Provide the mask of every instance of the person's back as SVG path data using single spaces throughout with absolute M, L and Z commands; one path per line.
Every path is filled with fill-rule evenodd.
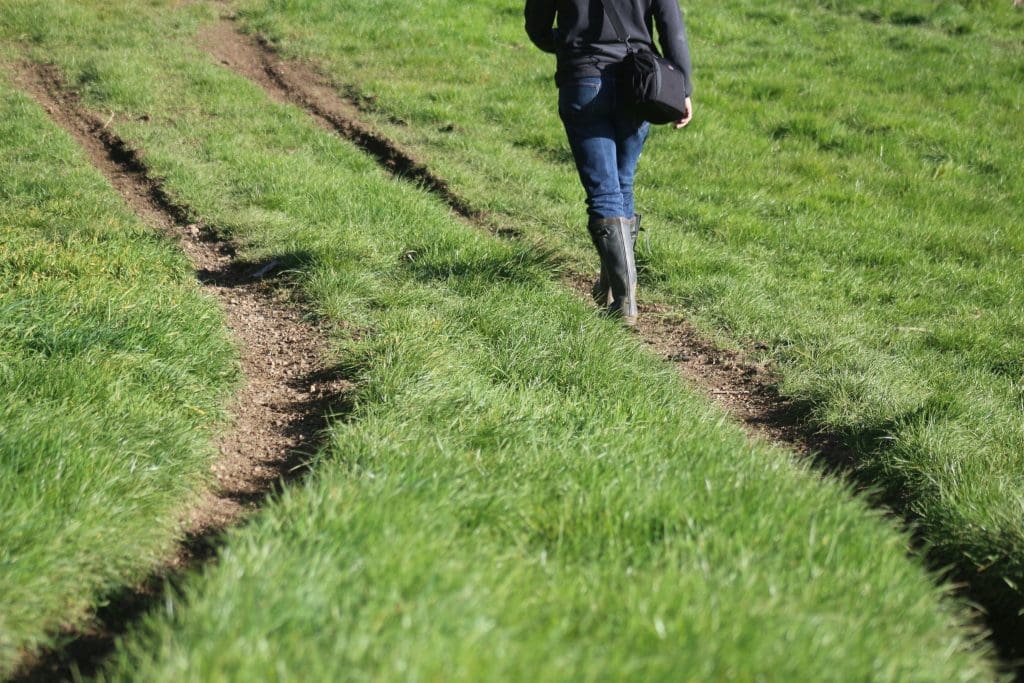
M 626 46 L 619 38 L 607 16 L 602 3 L 595 0 L 527 0 L 525 11 L 527 32 L 534 44 L 543 50 L 555 53 L 558 57 L 556 81 L 595 75 L 609 66 L 620 63 L 626 54 Z M 631 42 L 635 47 L 656 50 L 652 36 L 652 29 L 656 28 L 662 54 L 678 66 L 687 78 L 687 96 L 692 92 L 689 77 L 691 67 L 686 32 L 677 0 L 603 0 L 603 2 L 614 2 Z M 557 16 L 557 27 L 552 31 L 552 16 Z
M 662 53 L 682 71 L 686 79 L 686 115 L 675 124 L 678 129 L 688 124 L 691 117 L 691 65 L 684 23 L 677 0 L 526 0 L 524 13 L 528 36 L 536 46 L 557 56 L 556 82 L 559 88 L 559 111 L 586 195 L 589 218 L 588 229 L 601 259 L 601 274 L 594 288 L 595 300 L 613 314 L 622 316 L 627 323 L 634 324 L 637 314 L 634 246 L 639 228 L 639 217 L 634 213 L 633 182 L 637 163 L 650 126 L 624 105 L 626 98 L 618 83 L 619 67 L 628 50 L 609 20 L 603 3 L 614 2 L 632 49 L 655 49 L 651 31 L 656 28 Z

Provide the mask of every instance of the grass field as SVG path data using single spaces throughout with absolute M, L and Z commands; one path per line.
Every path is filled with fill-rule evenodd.
M 638 205 L 649 227 L 650 253 L 642 251 L 641 300 L 675 303 L 709 335 L 771 363 L 782 375 L 782 391 L 807 407 L 812 425 L 840 434 L 860 455 L 863 477 L 918 522 L 936 565 L 957 564 L 990 608 L 1012 618 L 1024 603 L 1019 587 L 1024 585 L 1024 335 L 1021 216 L 1024 181 L 1020 175 L 1024 14 L 1001 2 L 901 2 L 685 3 L 696 70 L 695 123 L 683 133 L 656 129 L 640 164 Z M 243 0 L 241 16 L 248 27 L 272 38 L 285 53 L 313 59 L 341 84 L 354 86 L 380 127 L 419 153 L 473 205 L 548 245 L 577 270 L 594 269 L 594 257 L 583 225 L 582 196 L 557 118 L 552 59 L 528 45 L 518 2 L 467 2 L 454 14 L 443 0 L 381 3 Z
M 228 343 L 217 308 L 199 295 L 183 257 L 135 218 L 70 139 L 56 128 L 36 105 L 0 79 L 0 356 L 0 677 L 9 673 L 21 650 L 34 650 L 61 625 L 80 621 L 101 594 L 137 579 L 171 550 L 183 504 L 207 476 L 211 454 L 206 442 L 210 426 L 222 417 L 221 404 L 235 380 L 234 351 Z
M 192 48 L 196 26 L 214 19 L 216 7 L 55 1 L 10 3 L 0 15 L 0 34 L 31 59 L 54 62 L 121 136 L 144 149 L 146 162 L 171 194 L 246 244 L 249 255 L 287 258 L 317 312 L 362 333 L 334 339 L 336 359 L 361 380 L 353 412 L 337 424 L 311 478 L 271 503 L 253 524 L 232 534 L 220 559 L 129 638 L 106 678 L 117 680 L 385 679 L 992 680 L 992 666 L 959 607 L 907 551 L 908 537 L 839 482 L 823 479 L 780 449 L 754 443 L 628 334 L 557 286 L 557 269 L 585 263 L 575 185 L 550 104 L 547 64 L 523 46 L 516 3 L 468 3 L 444 23 L 445 49 L 383 61 L 388 42 L 371 39 L 372 17 L 355 3 L 247 5 L 246 21 L 317 57 L 373 95 L 382 127 L 420 150 L 470 201 L 531 232 L 527 242 L 502 242 L 456 220 L 438 199 L 380 171 L 372 161 Z M 689 137 L 658 135 L 646 160 L 643 201 L 651 206 L 652 248 L 643 278 L 649 292 L 683 307 L 719 338 L 736 344 L 765 339 L 791 393 L 811 404 L 820 423 L 864 438 L 864 456 L 904 494 L 940 551 L 960 559 L 970 537 L 992 544 L 972 527 L 984 512 L 993 530 L 1018 501 L 1012 448 L 977 437 L 970 467 L 938 458 L 962 436 L 996 423 L 1012 437 L 1014 407 L 978 355 L 942 353 L 905 332 L 871 335 L 872 325 L 909 326 L 904 316 L 930 310 L 936 317 L 913 326 L 949 324 L 936 303 L 964 306 L 981 285 L 951 286 L 953 258 L 938 247 L 921 262 L 913 241 L 871 218 L 899 208 L 885 183 L 900 181 L 900 166 L 877 178 L 866 150 L 832 153 L 794 134 L 765 136 L 753 119 L 756 100 L 737 98 L 745 50 L 797 48 L 784 34 L 744 32 L 725 9 L 690 10 L 695 45 L 736 41 L 735 51 L 704 60 L 705 122 Z M 401 45 L 412 47 L 441 4 L 382 2 L 373 7 Z M 861 14 L 814 8 L 799 14 L 761 5 L 765 23 L 809 32 L 831 21 L 857 38 Z M 961 266 L 1004 294 L 1017 284 L 1001 274 L 1019 239 L 1005 221 L 1000 246 Z M 995 221 L 1016 179 L 967 186 Z M 19 144 L 36 151 L 59 140 L 38 110 L 16 99 L 37 125 L 18 135 Z M 489 91 L 446 86 L 440 70 L 461 58 Z M 215 315 L 199 316 L 185 306 L 173 314 L 214 322 L 202 349 L 226 352 Z M 226 354 L 206 367 L 208 412 L 220 401 L 214 377 L 230 365 Z M 838 177 L 863 163 L 863 196 L 840 192 Z M 1011 345 L 1016 337 L 981 317 L 969 327 Z M 149 385 L 126 388 L 125 399 L 173 414 L 148 396 Z M 794 54 L 779 88 L 813 65 Z M 990 423 L 974 421 L 975 396 L 989 396 Z M 32 246 L 38 242 L 19 215 L 10 233 Z M 927 19 L 920 29 L 942 41 L 947 19 Z M 908 310 L 881 294 L 886 285 L 908 293 Z M 963 227 L 936 234 L 953 246 L 967 243 Z M 795 115 L 773 97 L 763 98 L 779 117 Z M 890 163 L 905 163 L 911 153 L 897 143 Z M 866 258 L 895 253 L 906 268 Z M 1016 563 L 1012 533 L 998 549 Z M 970 41 L 988 26 L 979 18 L 972 33 L 951 32 Z M 136 297 L 168 292 L 147 282 Z M 692 162 L 677 168 L 656 160 L 673 156 Z M 700 163 L 700 177 L 673 176 Z M 993 164 L 1008 163 L 1010 151 L 995 151 Z M 931 226 L 923 198 L 919 229 Z M 387 12 L 423 11 L 400 21 Z

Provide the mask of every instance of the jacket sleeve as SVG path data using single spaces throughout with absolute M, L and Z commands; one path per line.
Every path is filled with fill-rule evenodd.
M 524 13 L 526 31 L 530 39 L 537 47 L 546 52 L 555 52 L 556 46 L 553 28 L 556 13 L 555 0 L 526 0 Z
M 692 69 L 685 26 L 680 8 L 677 0 L 655 0 L 652 5 L 654 19 L 660 46 L 664 57 L 672 62 L 682 70 L 686 81 L 686 96 L 692 94 Z

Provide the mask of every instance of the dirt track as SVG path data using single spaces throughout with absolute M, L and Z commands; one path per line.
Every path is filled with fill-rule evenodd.
M 212 557 L 219 534 L 251 513 L 280 483 L 303 472 L 307 458 L 317 450 L 328 413 L 344 411 L 344 397 L 352 386 L 327 364 L 325 331 L 309 323 L 300 303 L 290 299 L 290 289 L 272 284 L 285 265 L 274 260 L 252 264 L 236 259 L 236 246 L 200 222 L 194 222 L 189 209 L 169 196 L 158 181 L 149 175 L 142 156 L 106 128 L 102 120 L 82 107 L 75 93 L 68 89 L 55 69 L 25 65 L 14 75 L 17 86 L 34 97 L 53 119 L 76 139 L 95 165 L 148 225 L 178 243 L 193 264 L 202 287 L 221 304 L 229 328 L 239 348 L 245 383 L 232 402 L 230 430 L 216 440 L 221 455 L 212 466 L 215 483 L 182 517 L 185 539 L 173 556 L 144 583 L 113 597 L 90 628 L 69 635 L 70 643 L 58 652 L 44 653 L 27 663 L 17 680 L 46 681 L 70 677 L 70 665 L 87 676 L 114 646 L 114 638 L 162 594 L 162 583 Z
M 294 104 L 305 110 L 319 124 L 353 143 L 393 174 L 422 185 L 442 198 L 457 214 L 468 219 L 478 219 L 480 215 L 452 191 L 447 182 L 437 176 L 411 154 L 397 146 L 393 142 L 358 119 L 358 109 L 354 101 L 340 97 L 336 86 L 305 64 L 280 59 L 264 40 L 241 35 L 230 20 L 222 20 L 201 33 L 199 39 L 201 46 L 222 64 L 261 86 L 274 102 Z
M 386 171 L 422 184 L 444 201 L 459 217 L 479 228 L 505 238 L 519 238 L 518 231 L 494 226 L 484 214 L 474 209 L 412 154 L 360 120 L 361 100 L 340 95 L 345 90 L 309 65 L 281 58 L 266 41 L 242 34 L 231 19 L 225 18 L 200 34 L 199 43 L 214 59 L 263 88 L 272 100 L 301 107 L 321 125 L 370 153 Z M 854 462 L 852 454 L 837 439 L 808 430 L 800 412 L 777 392 L 777 379 L 765 369 L 743 360 L 739 354 L 719 348 L 698 333 L 683 317 L 664 306 L 642 305 L 638 331 L 642 339 L 657 353 L 674 364 L 685 378 L 706 391 L 712 400 L 746 425 L 752 436 L 783 444 L 803 454 L 812 455 L 828 470 L 847 468 Z M 581 274 L 570 274 L 565 282 L 584 299 L 589 299 L 590 281 Z
M 210 555 L 210 539 L 251 510 L 315 448 L 325 412 L 341 409 L 349 383 L 331 372 L 323 360 L 324 335 L 304 321 L 300 307 L 282 298 L 282 290 L 253 275 L 278 275 L 273 263 L 246 263 L 236 260 L 234 246 L 200 223 L 195 223 L 187 208 L 175 202 L 148 173 L 142 157 L 104 127 L 101 120 L 83 109 L 52 70 L 25 68 L 17 79 L 21 88 L 34 95 L 58 123 L 71 132 L 137 213 L 156 229 L 178 241 L 196 267 L 198 279 L 223 305 L 230 328 L 239 341 L 247 385 L 240 393 L 234 409 L 234 430 L 220 441 L 222 457 L 215 466 L 218 485 L 189 515 L 188 539 L 177 556 L 154 577 L 193 566 Z M 810 430 L 804 413 L 777 392 L 777 378 L 767 369 L 755 365 L 702 337 L 681 315 L 663 306 L 642 305 L 638 333 L 643 341 L 677 368 L 679 373 L 746 426 L 752 437 L 778 443 L 816 459 L 826 470 L 846 470 L 856 462 L 839 438 Z M 361 101 L 338 94 L 344 91 L 310 66 L 281 58 L 267 42 L 241 34 L 231 20 L 225 18 L 200 35 L 200 44 L 219 62 L 262 87 L 274 101 L 300 106 L 320 125 L 368 152 L 386 171 L 424 186 L 447 204 L 460 219 L 505 238 L 517 239 L 517 231 L 497 228 L 412 154 L 362 121 Z M 79 635 L 80 646 L 45 655 L 20 680 L 50 680 L 66 674 L 71 663 L 87 675 L 113 647 L 113 639 L 159 595 L 159 579 L 129 593 L 120 603 L 123 612 L 110 614 L 93 630 Z M 567 285 L 584 298 L 589 298 L 589 277 L 578 273 L 567 276 Z

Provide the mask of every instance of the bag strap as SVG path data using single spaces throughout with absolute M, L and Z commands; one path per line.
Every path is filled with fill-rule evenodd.
M 630 37 L 623 24 L 621 16 L 614 4 L 615 0 L 596 0 L 602 7 L 606 16 L 610 21 L 620 41 L 625 43 L 628 53 L 633 53 L 633 49 L 630 43 Z

